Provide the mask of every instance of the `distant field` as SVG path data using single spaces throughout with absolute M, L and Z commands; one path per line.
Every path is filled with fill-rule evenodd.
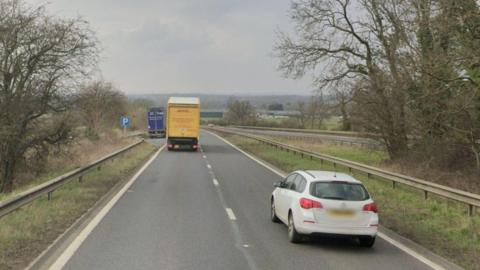
M 284 128 L 301 128 L 300 125 L 299 120 L 293 117 L 283 118 L 268 117 L 266 118 L 262 118 L 258 120 L 257 126 Z M 311 121 L 306 121 L 304 128 L 308 129 L 331 130 L 341 130 L 341 118 L 337 116 L 333 116 L 322 120 L 321 122 L 317 120 L 312 125 Z
M 267 116 L 258 119 L 255 125 L 261 127 L 289 128 L 301 128 L 298 119 L 291 117 L 281 117 Z M 309 120 L 305 125 L 305 129 L 314 129 L 334 131 L 341 130 L 341 118 L 337 116 L 333 116 L 322 120 L 321 124 L 319 121 L 315 121 L 313 125 Z M 225 118 L 222 117 L 201 117 L 202 124 L 206 124 L 211 123 L 217 124 Z
M 340 130 L 341 128 L 341 117 L 335 116 L 333 116 L 328 118 L 323 121 L 323 126 L 324 126 L 326 130 Z

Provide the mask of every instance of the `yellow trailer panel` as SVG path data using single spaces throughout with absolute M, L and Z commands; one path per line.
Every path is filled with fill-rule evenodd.
M 172 104 L 169 104 L 167 116 L 168 118 L 168 124 L 167 131 L 169 137 L 182 138 L 198 138 L 200 131 L 200 109 L 199 105 Z
M 199 147 L 200 123 L 200 102 L 198 98 L 192 97 L 171 97 L 168 102 L 167 121 L 167 144 L 168 150 L 188 148 L 197 151 Z

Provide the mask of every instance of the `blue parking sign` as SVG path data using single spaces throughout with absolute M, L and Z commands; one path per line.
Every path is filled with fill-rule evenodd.
M 129 127 L 131 124 L 131 117 L 126 116 L 122 116 L 120 119 L 120 122 L 121 126 L 125 128 L 125 127 Z

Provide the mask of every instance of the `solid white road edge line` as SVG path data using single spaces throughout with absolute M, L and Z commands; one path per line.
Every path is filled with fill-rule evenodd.
M 236 217 L 232 209 L 231 208 L 227 208 L 225 209 L 230 220 L 236 220 Z
M 209 164 L 207 164 L 207 168 L 210 169 L 212 169 L 212 166 Z
M 273 172 L 282 177 L 286 177 L 288 175 L 272 167 L 266 163 L 259 159 L 244 151 L 220 136 L 214 133 L 207 131 L 205 131 L 215 136 L 223 141 L 235 149 L 261 165 Z
M 403 251 L 413 257 L 420 261 L 431 268 L 437 270 L 445 270 L 445 268 L 437 264 L 420 254 L 395 240 L 380 232 L 376 234 L 381 238 Z M 255 157 L 247 153 L 235 145 L 218 135 L 214 133 L 207 131 L 209 133 L 215 136 L 223 141 L 235 149 L 261 165 L 278 175 L 284 178 L 287 175 L 283 173 Z
M 435 263 L 421 255 L 409 248 L 403 244 L 393 239 L 381 232 L 378 232 L 377 235 L 386 241 L 390 243 L 418 260 L 422 262 L 433 269 L 438 270 L 445 270 L 445 268 Z
M 213 184 L 216 186 L 220 185 L 218 184 L 220 183 L 216 180 L 218 179 L 213 179 Z
M 58 270 L 62 269 L 74 254 L 79 248 L 84 241 L 117 202 L 149 165 L 153 162 L 163 149 L 164 149 L 165 145 L 163 145 L 142 167 L 127 183 L 101 210 L 80 233 L 75 239 L 63 252 L 49 268 L 51 270 Z

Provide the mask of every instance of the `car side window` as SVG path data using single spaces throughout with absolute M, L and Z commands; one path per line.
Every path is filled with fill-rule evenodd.
M 304 177 L 300 176 L 301 177 L 300 182 L 296 187 L 296 191 L 300 193 L 304 191 L 306 186 L 306 181 Z
M 291 190 L 296 191 L 296 190 L 300 183 L 301 177 L 299 174 L 296 174 L 295 179 L 294 177 L 293 183 L 290 187 Z
M 298 173 L 295 179 L 294 178 L 294 183 L 291 189 L 297 192 L 303 192 L 305 188 L 306 182 L 306 181 L 303 176 L 302 176 L 299 174 Z
M 295 180 L 297 174 L 296 175 L 295 173 L 290 175 L 286 178 L 285 182 L 286 184 L 286 188 L 288 189 L 291 189 L 294 184 L 294 180 Z

